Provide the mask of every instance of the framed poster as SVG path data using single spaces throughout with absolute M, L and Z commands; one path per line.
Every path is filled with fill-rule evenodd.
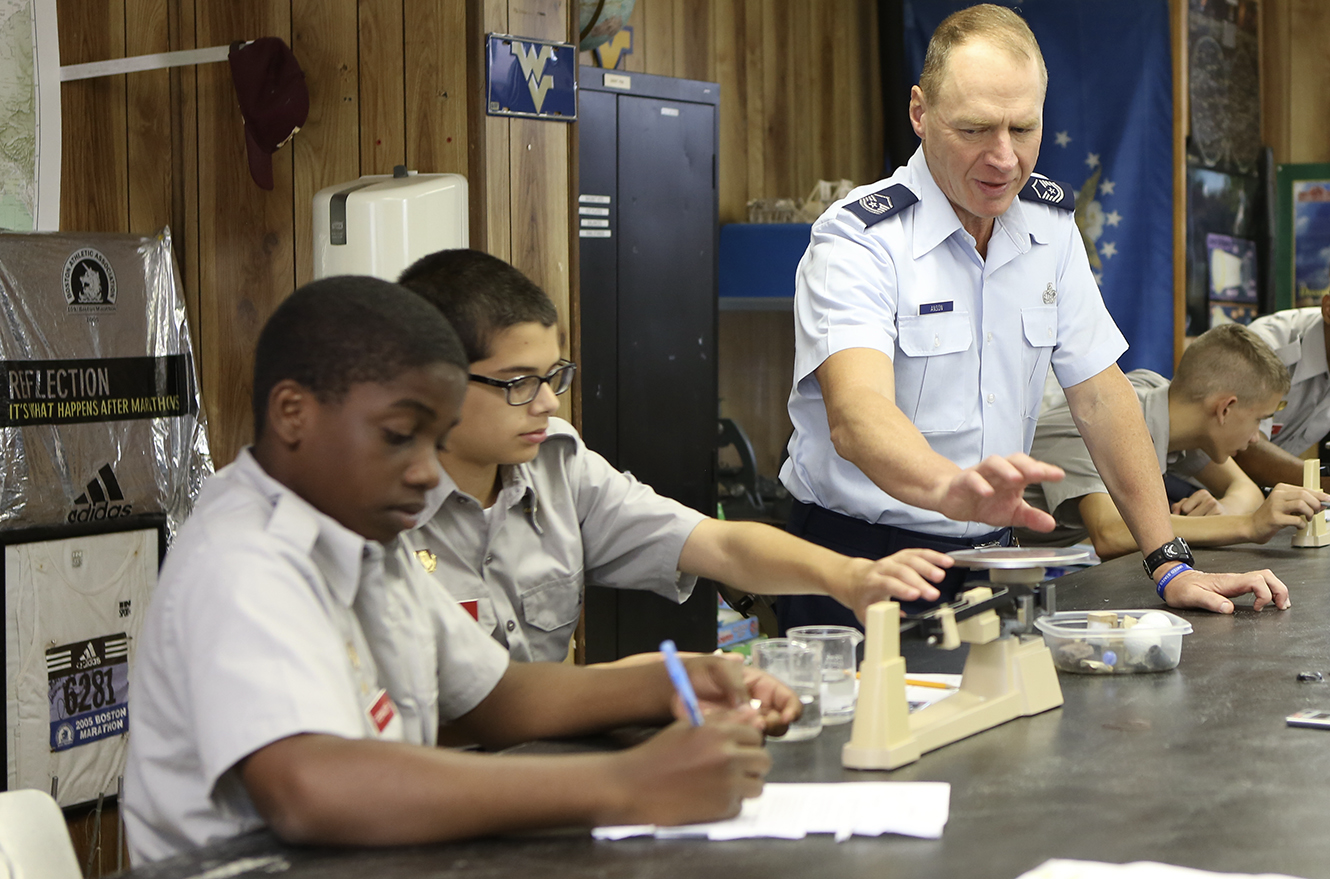
M 1275 248 L 1276 258 L 1276 309 L 1317 306 L 1330 289 L 1330 163 L 1284 164 L 1277 167 L 1277 222 Z

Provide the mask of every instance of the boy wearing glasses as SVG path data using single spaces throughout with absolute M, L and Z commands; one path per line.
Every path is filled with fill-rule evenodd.
M 885 598 L 933 600 L 950 558 L 932 550 L 908 550 L 877 561 L 848 558 L 759 523 L 717 521 L 653 491 L 587 448 L 570 424 L 554 416 L 558 396 L 570 388 L 576 366 L 561 358 L 556 309 L 542 290 L 509 264 L 476 250 L 450 250 L 429 255 L 407 269 L 399 281 L 434 304 L 453 323 L 470 361 L 470 388 L 441 458 L 444 473 L 435 497 L 439 510 L 417 530 L 404 536 L 422 564 L 519 661 L 563 660 L 579 617 L 584 584 L 653 591 L 675 602 L 685 601 L 699 575 L 757 594 L 831 594 L 861 616 L 869 604 Z

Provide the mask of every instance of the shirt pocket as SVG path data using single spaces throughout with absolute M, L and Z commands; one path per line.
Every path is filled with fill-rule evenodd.
M 1023 334 L 1026 342 L 1022 357 L 1027 381 L 1023 409 L 1026 420 L 1024 427 L 1026 450 L 1030 447 L 1044 392 L 1052 355 L 1057 343 L 1057 306 L 1053 305 L 1023 307 L 1021 313 Z
M 533 628 L 545 632 L 554 632 L 576 624 L 579 618 L 582 600 L 583 576 L 580 571 L 576 575 L 551 579 L 521 594 L 521 613 L 526 623 Z
M 896 364 L 898 404 L 922 434 L 949 433 L 959 429 L 976 403 L 965 390 L 973 381 L 966 382 L 965 375 L 969 370 L 965 354 L 974 342 L 969 312 L 948 312 L 928 315 L 899 316 L 897 320 L 897 345 L 909 362 Z

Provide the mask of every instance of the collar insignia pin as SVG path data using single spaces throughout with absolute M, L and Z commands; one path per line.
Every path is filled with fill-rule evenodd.
M 430 574 L 435 572 L 437 564 L 437 556 L 428 549 L 422 549 L 416 551 L 415 555 L 426 572 Z

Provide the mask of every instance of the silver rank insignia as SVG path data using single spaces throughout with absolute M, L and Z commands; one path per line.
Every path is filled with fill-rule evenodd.
M 1057 296 L 1056 290 L 1050 282 L 1042 294 L 1043 302 L 1050 305 L 1055 303 Z

